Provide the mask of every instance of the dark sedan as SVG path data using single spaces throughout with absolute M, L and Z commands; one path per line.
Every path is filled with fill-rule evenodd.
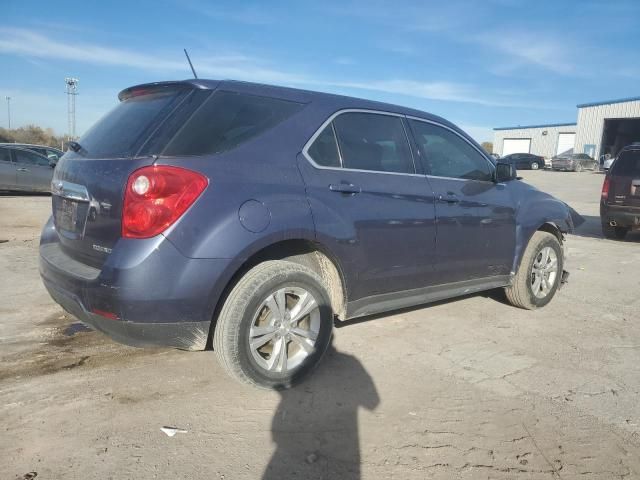
M 544 157 L 528 153 L 515 153 L 502 157 L 500 160 L 501 163 L 508 163 L 514 165 L 518 169 L 526 169 L 537 170 L 545 167 L 545 162 Z
M 552 162 L 552 169 L 558 171 L 560 170 L 565 171 L 569 171 L 580 172 L 584 170 L 596 170 L 598 166 L 598 162 L 587 154 L 566 154 L 553 157 Z

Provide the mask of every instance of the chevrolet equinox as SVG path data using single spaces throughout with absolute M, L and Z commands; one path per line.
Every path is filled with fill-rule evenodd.
M 335 320 L 345 320 L 500 287 L 511 304 L 527 310 L 545 306 L 564 280 L 563 236 L 574 229 L 573 211 L 564 203 L 516 179 L 513 165 L 497 163 L 462 130 L 440 117 L 403 107 L 336 95 L 234 81 L 187 80 L 134 86 L 119 93 L 119 104 L 83 136 L 59 161 L 52 182 L 52 216 L 43 229 L 40 246 L 40 274 L 49 293 L 66 311 L 118 341 L 133 345 L 162 345 L 201 351 L 211 344 L 223 368 L 236 379 L 264 388 L 285 388 L 294 384 L 317 365 L 329 345 Z

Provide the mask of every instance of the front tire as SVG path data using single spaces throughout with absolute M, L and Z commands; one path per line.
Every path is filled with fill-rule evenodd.
M 536 231 L 532 237 L 525 251 L 519 268 L 514 278 L 511 286 L 504 289 L 508 300 L 513 306 L 530 310 L 542 307 L 549 303 L 556 293 L 561 281 L 563 269 L 563 256 L 562 247 L 557 237 L 550 233 L 542 231 Z
M 324 354 L 330 342 L 333 324 L 333 314 L 328 294 L 320 277 L 307 267 L 289 261 L 268 261 L 258 265 L 247 272 L 233 288 L 224 304 L 215 327 L 213 338 L 214 349 L 220 363 L 229 375 L 240 382 L 267 389 L 286 389 L 296 384 L 315 368 Z
M 536 162 L 532 162 L 531 165 L 531 169 L 534 170 L 538 170 L 539 168 L 539 164 Z

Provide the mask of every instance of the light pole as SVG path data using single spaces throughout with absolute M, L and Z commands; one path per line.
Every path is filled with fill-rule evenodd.
M 10 96 L 6 96 L 7 105 L 8 123 L 8 128 L 10 131 L 11 127 L 11 113 L 10 104 L 11 98 Z

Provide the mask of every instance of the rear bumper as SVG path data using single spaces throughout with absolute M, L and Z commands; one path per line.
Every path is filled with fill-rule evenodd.
M 223 287 L 230 261 L 226 259 L 193 259 L 185 257 L 164 237 L 160 236 L 145 240 L 120 240 L 100 270 L 85 266 L 67 256 L 55 242 L 55 231 L 50 221 L 45 227 L 40 246 L 40 273 L 44 284 L 52 298 L 67 311 L 82 321 L 122 343 L 135 346 L 167 346 L 189 350 L 201 350 L 205 348 L 215 307 Z
M 609 205 L 601 203 L 600 213 L 602 222 L 608 224 L 613 221 L 619 226 L 624 227 L 640 227 L 640 207 L 625 206 Z
M 207 342 L 210 325 L 210 321 L 198 322 L 182 322 L 166 323 L 134 322 L 110 319 L 87 311 L 80 300 L 69 292 L 60 290 L 50 282 L 44 279 L 44 284 L 52 298 L 65 310 L 86 324 L 107 335 L 117 342 L 136 347 L 155 346 L 163 346 L 172 347 L 184 350 L 203 350 Z

